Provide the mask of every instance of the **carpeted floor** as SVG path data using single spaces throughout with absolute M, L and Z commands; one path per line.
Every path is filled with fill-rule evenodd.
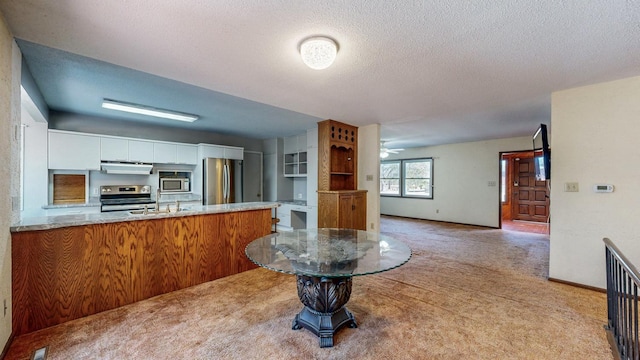
M 319 348 L 317 337 L 306 330 L 291 331 L 291 321 L 302 306 L 297 297 L 294 276 L 258 269 L 179 291 L 19 337 L 14 340 L 6 359 L 28 359 L 35 348 L 49 345 L 48 359 L 557 359 L 613 359 L 602 327 L 606 320 L 606 294 L 547 281 L 549 240 L 546 235 L 389 217 L 382 217 L 382 232 L 406 242 L 413 250 L 413 258 L 402 267 L 377 275 L 354 277 L 351 299 L 347 306 L 355 316 L 359 327 L 342 329 L 336 336 L 334 348 Z

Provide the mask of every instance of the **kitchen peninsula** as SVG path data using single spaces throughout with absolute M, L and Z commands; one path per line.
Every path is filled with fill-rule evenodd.
M 274 202 L 255 202 L 219 205 L 193 206 L 189 210 L 165 213 L 133 215 L 127 212 L 122 212 L 25 218 L 11 227 L 12 234 L 13 332 L 16 336 L 145 299 L 251 269 L 257 267 L 243 255 L 248 242 L 271 233 L 271 212 L 278 204 Z

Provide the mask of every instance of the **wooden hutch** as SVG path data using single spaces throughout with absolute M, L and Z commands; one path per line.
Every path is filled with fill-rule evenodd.
M 357 127 L 332 120 L 325 120 L 318 123 L 318 228 L 348 228 L 366 230 L 366 190 L 357 190 Z

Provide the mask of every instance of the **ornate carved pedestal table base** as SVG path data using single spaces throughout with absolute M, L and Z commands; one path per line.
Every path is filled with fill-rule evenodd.
M 299 314 L 294 318 L 292 329 L 298 330 L 304 327 L 318 336 L 320 343 L 320 347 L 333 347 L 333 335 L 341 328 L 347 325 L 352 328 L 356 328 L 357 324 L 353 315 L 348 311 L 344 305 L 348 302 L 351 292 L 352 281 L 351 277 L 340 277 L 336 278 L 316 277 L 301 275 L 297 275 L 297 287 L 299 299 L 305 306 Z
M 377 233 L 351 229 L 343 229 L 322 228 L 320 229 L 302 229 L 271 234 L 257 239 L 248 244 L 245 251 L 248 258 L 261 267 L 275 271 L 296 275 L 298 296 L 304 307 L 295 317 L 292 326 L 293 330 L 307 329 L 318 336 L 321 348 L 333 347 L 334 343 L 334 336 L 338 330 L 346 326 L 356 328 L 357 324 L 353 315 L 345 306 L 349 300 L 351 294 L 353 277 L 375 274 L 396 268 L 406 263 L 411 258 L 411 249 L 404 244 L 388 236 Z

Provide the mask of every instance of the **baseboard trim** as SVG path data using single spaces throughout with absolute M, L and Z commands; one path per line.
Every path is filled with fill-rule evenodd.
M 606 289 L 591 286 L 577 283 L 564 280 L 557 279 L 555 278 L 549 277 L 548 280 L 554 282 L 572 286 L 580 288 L 582 288 L 594 291 L 604 293 L 606 293 Z
M 464 223 L 448 221 L 438 220 L 423 218 L 404 216 L 385 214 L 379 214 L 382 216 L 401 218 L 426 221 L 435 222 L 447 224 L 453 224 L 471 226 L 495 230 L 496 229 L 500 229 L 499 227 L 495 227 L 483 225 Z
M 14 338 L 14 334 L 13 331 L 12 331 L 2 351 L 2 353 L 0 353 L 0 359 L 4 359 L 11 345 Z

